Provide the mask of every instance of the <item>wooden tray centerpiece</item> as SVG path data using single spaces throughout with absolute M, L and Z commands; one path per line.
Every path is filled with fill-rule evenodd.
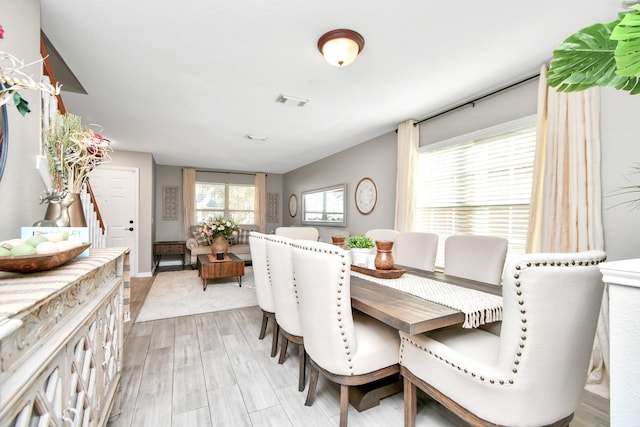
M 394 279 L 400 277 L 407 271 L 394 265 L 394 268 L 389 270 L 370 269 L 351 264 L 351 270 L 353 271 L 373 277 L 384 279 Z

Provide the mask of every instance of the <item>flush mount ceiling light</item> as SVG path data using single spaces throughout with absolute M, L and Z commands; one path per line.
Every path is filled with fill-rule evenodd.
M 349 65 L 353 62 L 364 47 L 364 38 L 358 33 L 352 30 L 346 29 L 337 29 L 328 32 L 321 36 L 318 42 L 318 48 L 328 62 L 332 65 L 340 67 Z

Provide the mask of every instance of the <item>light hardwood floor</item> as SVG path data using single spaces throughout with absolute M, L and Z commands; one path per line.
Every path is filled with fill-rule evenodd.
M 128 322 L 125 327 L 124 362 L 121 392 L 120 415 L 111 418 L 109 427 L 214 426 L 336 426 L 339 419 L 339 388 L 320 377 L 316 399 L 312 407 L 304 407 L 306 392 L 297 392 L 298 359 L 296 346 L 291 344 L 284 365 L 277 365 L 277 357 L 270 358 L 270 326 L 265 340 L 257 340 L 262 312 L 255 307 L 139 323 Z M 403 425 L 403 402 L 401 393 L 383 400 L 379 406 L 359 413 L 353 407 L 349 407 L 349 426 L 386 427 Z M 570 427 L 609 427 L 608 401 L 586 392 Z M 436 403 L 419 394 L 417 426 L 460 426 L 464 425 Z M 132 279 L 131 303 L 133 320 L 138 313 L 154 278 Z

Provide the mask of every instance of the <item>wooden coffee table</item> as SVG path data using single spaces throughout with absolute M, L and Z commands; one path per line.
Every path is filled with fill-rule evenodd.
M 241 281 L 244 274 L 244 261 L 235 255 L 228 252 L 223 260 L 217 260 L 214 254 L 203 254 L 197 256 L 197 266 L 199 274 L 203 282 L 203 290 L 206 291 L 207 285 L 207 281 L 210 279 L 218 279 L 227 277 L 236 276 L 238 281 L 239 286 L 241 286 Z

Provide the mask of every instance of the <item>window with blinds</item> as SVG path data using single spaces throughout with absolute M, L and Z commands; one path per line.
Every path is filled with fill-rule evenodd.
M 534 118 L 487 130 L 466 139 L 424 147 L 419 157 L 419 174 L 416 215 L 419 230 L 438 234 L 440 243 L 435 266 L 444 266 L 444 242 L 448 236 L 458 234 L 491 235 L 507 238 L 509 242 L 508 255 L 524 253 L 528 223 L 536 138 Z
M 255 214 L 254 210 L 255 202 L 255 185 L 250 185 L 230 184 L 206 182 L 196 182 L 196 217 L 198 222 L 211 218 L 222 216 L 226 218 L 231 218 L 238 224 L 251 224 L 255 223 Z

